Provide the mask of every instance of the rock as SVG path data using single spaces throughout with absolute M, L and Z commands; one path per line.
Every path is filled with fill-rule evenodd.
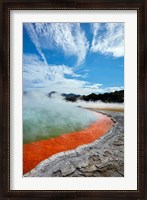
M 109 112 L 102 112 L 111 116 L 116 122 L 114 126 L 107 134 L 103 136 L 99 139 L 90 144 L 80 146 L 73 150 L 65 152 L 62 152 L 52 156 L 39 164 L 32 170 L 23 176 L 26 177 L 64 177 L 124 177 L 124 117 L 123 113 Z
M 66 176 L 71 174 L 72 173 L 76 170 L 76 167 L 73 165 L 68 161 L 67 160 L 61 168 L 61 170 L 62 176 Z

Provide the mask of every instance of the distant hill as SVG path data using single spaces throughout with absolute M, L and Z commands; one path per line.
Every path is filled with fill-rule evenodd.
M 67 94 L 64 93 L 60 95 L 63 96 L 66 101 L 69 101 L 74 102 L 81 98 L 81 95 L 79 95 L 71 93 Z
M 62 94 L 62 96 L 64 96 L 66 101 L 76 102 L 77 100 L 90 101 L 94 101 L 92 102 L 98 101 L 107 102 L 112 103 L 110 102 L 117 103 L 123 103 L 124 101 L 124 90 L 119 90 L 121 91 L 109 92 L 111 93 L 98 94 L 92 93 L 88 95 L 84 95 L 68 94 Z
M 78 100 L 82 100 L 87 102 L 90 101 L 94 102 L 99 101 L 101 101 L 107 103 L 123 103 L 124 101 L 124 90 L 119 90 L 121 91 L 109 92 L 111 93 L 98 94 L 92 93 L 88 95 L 80 95 L 72 93 L 66 94 L 67 93 L 62 93 L 61 95 L 64 99 L 64 100 L 72 102 L 76 102 Z M 51 91 L 53 92 L 48 93 L 48 97 L 53 98 L 51 97 L 58 92 L 55 91 Z
M 121 91 L 110 92 L 112 93 L 97 94 L 92 93 L 92 94 L 86 96 L 84 95 L 83 94 L 82 99 L 85 101 L 95 101 L 93 102 L 98 101 L 107 102 L 111 103 L 111 102 L 115 103 L 115 102 L 119 103 L 123 103 L 124 101 L 124 90 L 119 90 Z
M 52 98 L 51 97 L 58 92 L 55 91 L 50 91 L 52 92 L 48 93 L 48 97 Z

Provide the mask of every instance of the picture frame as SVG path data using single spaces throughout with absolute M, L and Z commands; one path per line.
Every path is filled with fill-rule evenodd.
M 103 1 L 99 0 L 87 0 L 57 1 L 48 0 L 40 1 L 34 0 L 30 1 L 26 0 L 18 1 L 1 1 L 1 28 L 0 26 L 1 34 L 1 55 L 0 57 L 2 61 L 1 70 L 1 79 L 2 81 L 0 86 L 1 88 L 1 120 L 0 149 L 1 155 L 0 157 L 2 162 L 0 171 L 1 179 L 0 185 L 1 189 L 1 197 L 4 199 L 18 198 L 29 199 L 33 198 L 38 199 L 48 198 L 49 199 L 112 199 L 116 198 L 121 199 L 143 199 L 147 198 L 147 194 L 146 190 L 147 186 L 146 182 L 147 178 L 147 174 L 145 169 L 147 161 L 146 154 L 146 149 L 147 139 L 145 135 L 145 131 L 147 131 L 146 118 L 147 120 L 146 103 L 146 90 L 145 90 L 147 82 L 146 77 L 146 70 L 145 66 L 146 62 L 146 52 L 147 44 L 145 38 L 147 34 L 147 25 L 146 14 L 147 8 L 145 1 L 133 0 L 126 1 L 128 0 L 111 1 L 107 0 Z M 10 190 L 10 171 L 11 167 L 10 162 L 10 148 L 11 144 L 10 137 L 10 124 L 12 120 L 10 116 L 11 97 L 10 64 L 10 10 L 70 10 L 131 10 L 137 10 L 137 82 L 137 154 L 137 190 L 90 190 L 49 190 Z

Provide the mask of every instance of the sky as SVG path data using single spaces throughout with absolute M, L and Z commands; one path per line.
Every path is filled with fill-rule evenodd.
M 112 92 L 118 90 L 124 89 L 124 23 L 23 23 L 23 90 L 28 91 L 32 90 L 49 92 L 54 91 L 61 93 L 72 93 L 84 95 L 92 93 L 99 93 Z

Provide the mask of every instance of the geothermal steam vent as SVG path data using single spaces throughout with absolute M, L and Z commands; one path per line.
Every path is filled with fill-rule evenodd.
M 74 104 L 65 102 L 61 99 L 57 98 L 51 99 L 43 94 L 30 93 L 30 94 L 25 95 L 24 100 L 24 114 L 23 112 L 24 123 L 23 138 L 24 142 L 23 161 L 24 159 L 23 168 L 23 172 L 25 173 L 29 171 L 35 167 L 38 163 L 52 155 L 61 152 L 68 150 L 73 149 L 80 145 L 90 143 L 97 139 L 111 128 L 113 124 L 112 120 L 108 117 L 104 115 L 100 114 L 75 106 Z

